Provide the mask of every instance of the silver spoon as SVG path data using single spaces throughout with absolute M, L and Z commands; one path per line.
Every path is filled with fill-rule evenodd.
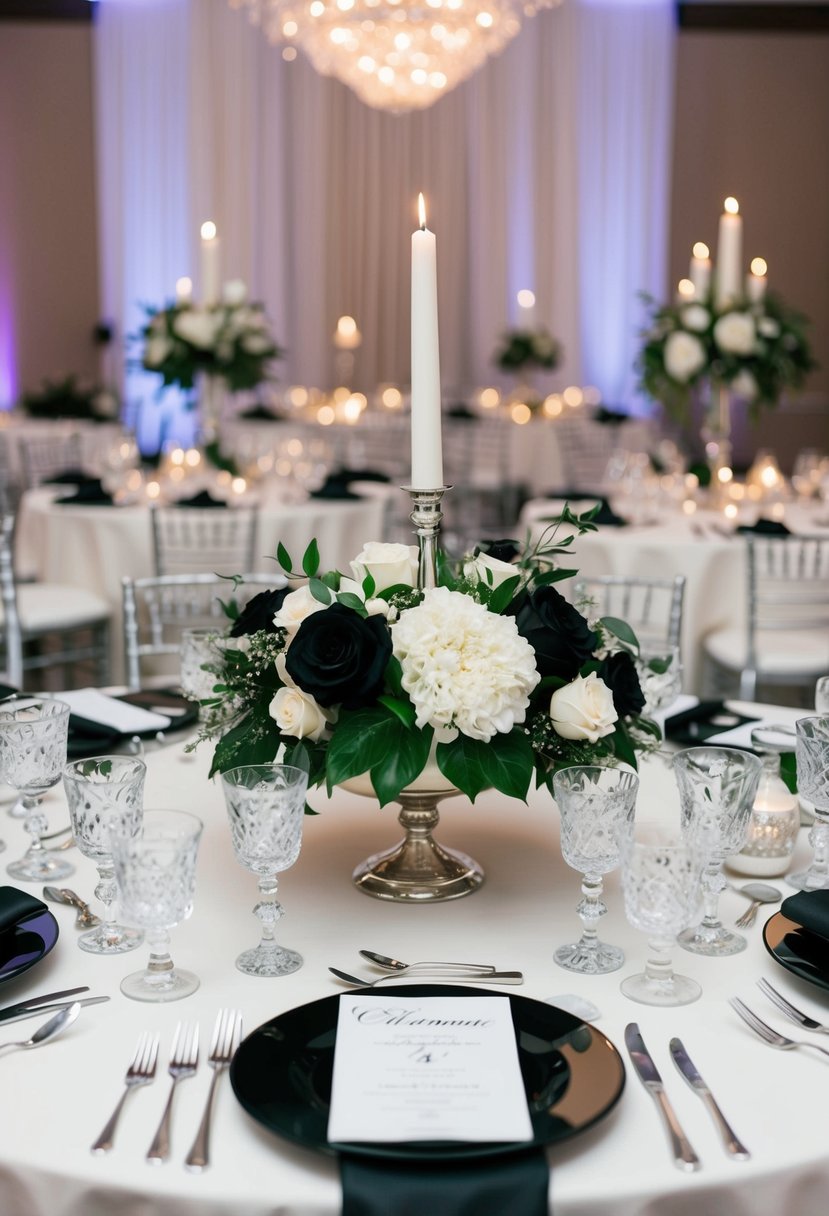
M 368 988 L 401 978 L 411 978 L 415 981 L 433 979 L 452 980 L 459 983 L 478 982 L 485 984 L 501 983 L 508 984 L 523 984 L 523 973 L 517 971 L 455 972 L 412 969 L 405 973 L 398 972 L 373 979 L 368 979 L 351 975 L 333 967 L 328 967 L 329 971 L 338 978 L 350 984 Z
M 485 964 L 428 961 L 408 964 L 401 961 L 372 951 L 362 949 L 358 951 L 362 957 L 380 967 L 395 972 L 408 970 L 412 967 L 428 967 L 437 969 L 470 970 L 476 973 L 493 972 L 497 969 L 493 965 Z
M 77 911 L 75 928 L 93 928 L 101 923 L 100 918 L 95 915 L 85 901 L 71 889 L 52 886 L 44 886 L 43 891 L 43 896 L 50 901 L 74 907 Z
M 80 1003 L 76 1002 L 60 1010 L 38 1028 L 29 1039 L 25 1040 L 0 1044 L 0 1052 L 5 1050 L 28 1049 L 38 1046 L 57 1036 L 77 1018 L 81 1009 Z
M 782 898 L 781 891 L 772 885 L 760 882 L 750 882 L 734 889 L 752 901 L 749 906 L 736 922 L 738 928 L 748 928 L 753 924 L 760 906 L 767 903 L 779 902 Z

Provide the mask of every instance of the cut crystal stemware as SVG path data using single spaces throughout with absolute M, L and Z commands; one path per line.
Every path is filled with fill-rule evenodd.
M 44 848 L 41 839 L 49 825 L 40 805 L 43 794 L 59 782 L 66 759 L 70 707 L 64 702 L 50 697 L 19 694 L 0 703 L 0 777 L 22 795 L 26 829 L 33 840 L 23 858 L 7 866 L 7 872 L 14 878 L 25 881 L 48 882 L 67 877 L 75 871 L 73 865 Z
M 798 792 L 813 804 L 815 820 L 808 836 L 813 850 L 813 858 L 807 870 L 788 876 L 786 881 L 798 889 L 813 890 L 829 888 L 829 714 L 800 718 L 796 723 L 796 763 Z

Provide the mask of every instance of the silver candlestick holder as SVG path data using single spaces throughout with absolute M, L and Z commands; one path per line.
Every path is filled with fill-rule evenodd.
M 419 556 L 418 569 L 418 587 L 423 591 L 437 586 L 437 544 L 442 518 L 441 503 L 445 492 L 453 487 L 446 485 L 440 488 L 423 490 L 408 486 L 402 487 L 410 496 L 413 508 L 410 514 L 418 539 Z

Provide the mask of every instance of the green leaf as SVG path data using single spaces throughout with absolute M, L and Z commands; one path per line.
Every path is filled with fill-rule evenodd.
M 277 548 L 277 561 L 286 574 L 291 574 L 292 570 L 292 560 L 283 543 L 279 541 Z
M 639 644 L 636 634 L 625 621 L 614 617 L 602 617 L 599 622 L 600 626 L 612 633 L 621 641 L 629 645 L 638 650 Z
M 329 588 L 319 579 L 315 578 L 311 578 L 308 585 L 311 595 L 319 602 L 327 606 L 332 602 L 332 594 Z
M 488 607 L 491 612 L 500 613 L 510 604 L 521 582 L 521 574 L 508 578 L 492 591 Z
M 579 572 L 578 569 L 573 569 L 557 568 L 538 575 L 534 580 L 536 586 L 541 587 L 576 576 Z
M 414 707 L 408 699 L 404 700 L 399 698 L 383 694 L 378 697 L 378 702 L 393 712 L 407 728 L 414 728 L 416 720 L 416 715 Z
M 393 694 L 401 699 L 406 696 L 402 686 L 402 667 L 398 659 L 393 655 L 388 662 L 385 675 L 386 683 Z
M 304 743 L 300 740 L 293 747 L 286 750 L 285 760 L 286 764 L 294 766 L 302 770 L 306 773 L 310 773 L 311 765 L 311 759 L 307 748 Z
M 444 775 L 473 801 L 480 791 L 492 787 L 508 796 L 525 799 L 533 771 L 534 755 L 528 736 L 517 728 L 507 734 L 497 734 L 487 742 L 476 740 L 460 735 L 451 743 L 438 745 L 436 753 L 438 765 Z
M 364 602 L 355 594 L 351 592 L 341 592 L 337 594 L 337 601 L 344 606 L 348 607 L 357 612 L 362 616 L 366 618 L 367 614 Z
M 427 756 L 432 732 L 408 730 L 397 715 L 385 706 L 377 705 L 353 711 L 341 712 L 337 727 L 328 748 L 326 771 L 328 781 L 332 786 L 370 770 L 375 789 L 383 802 L 389 801 L 422 770 Z
M 273 762 L 282 739 L 274 721 L 268 717 L 263 717 L 261 713 L 251 712 L 219 739 L 214 752 L 209 776 L 243 765 L 251 765 Z
M 319 579 L 330 589 L 336 593 L 339 589 L 342 575 L 337 570 L 325 572 Z
M 309 579 L 313 579 L 318 573 L 320 562 L 320 554 L 316 539 L 312 539 L 306 549 L 302 559 L 302 567 L 303 571 Z
M 622 722 L 618 722 L 615 730 L 610 738 L 612 739 L 615 754 L 620 760 L 629 764 L 635 771 L 638 767 L 635 748 L 625 726 Z
M 793 752 L 786 752 L 781 754 L 780 759 L 780 771 L 782 779 L 791 793 L 795 794 L 798 792 L 797 783 L 796 754 Z
M 362 582 L 362 587 L 363 593 L 366 599 L 372 598 L 376 590 L 376 584 L 375 580 L 371 574 L 367 572 Z

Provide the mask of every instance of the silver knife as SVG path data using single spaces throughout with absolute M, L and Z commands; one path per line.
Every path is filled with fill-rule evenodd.
M 109 1001 L 109 996 L 101 996 L 92 998 L 85 998 L 74 1001 L 69 1000 L 47 1004 L 18 1006 L 0 1015 L 0 1023 L 4 1024 L 55 1012 L 76 1003 L 82 1006 L 95 1005 Z
M 0 1009 L 0 1022 L 14 1019 L 17 1015 L 31 1007 L 38 1008 L 47 1003 L 51 1003 L 76 994 L 89 991 L 89 986 L 82 986 L 48 993 L 18 1002 Z
M 645 1046 L 637 1023 L 629 1023 L 625 1030 L 625 1041 L 633 1066 L 646 1089 L 654 1099 L 668 1131 L 675 1164 L 684 1171 L 693 1171 L 699 1168 L 700 1161 L 681 1127 L 665 1092 L 661 1077 L 650 1055 Z
M 692 1089 L 700 1096 L 710 1113 L 720 1134 L 727 1152 L 736 1160 L 748 1160 L 751 1155 L 728 1123 L 713 1095 L 693 1063 L 679 1038 L 671 1038 L 669 1048 L 676 1067 Z

